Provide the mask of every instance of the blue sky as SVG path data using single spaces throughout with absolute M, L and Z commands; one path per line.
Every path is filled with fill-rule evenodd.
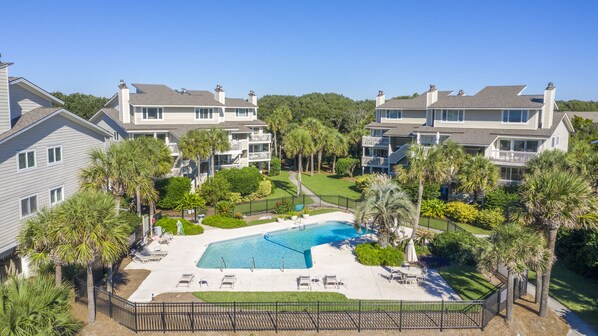
M 378 90 L 385 90 L 387 97 L 425 91 L 429 84 L 436 84 L 439 89 L 463 89 L 471 95 L 486 85 L 528 84 L 527 93 L 540 93 L 550 80 L 557 86 L 557 99 L 598 99 L 598 27 L 595 23 L 598 1 L 314 1 L 61 1 L 54 1 L 11 1 L 2 5 L 3 19 L 0 23 L 0 51 L 3 60 L 16 63 L 10 68 L 10 75 L 23 76 L 51 91 L 80 92 L 109 96 L 115 92 L 118 81 L 167 84 L 173 88 L 213 89 L 217 83 L 223 85 L 229 97 L 244 97 L 251 88 L 260 96 L 266 94 L 302 94 L 312 92 L 337 92 L 355 99 L 374 98 Z

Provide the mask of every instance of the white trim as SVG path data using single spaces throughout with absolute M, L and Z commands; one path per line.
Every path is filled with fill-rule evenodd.
M 223 105 L 217 106 L 205 105 L 207 106 L 199 105 L 160 105 L 158 106 L 167 107 L 193 107 L 191 108 L 198 107 L 217 108 L 224 108 L 227 106 Z M 136 107 L 156 107 L 156 105 L 148 105 L 132 104 L 131 102 L 131 106 L 135 108 Z
M 141 120 L 144 121 L 154 122 L 155 121 L 164 121 L 164 107 L 156 106 L 152 106 L 154 107 L 142 107 L 141 110 Z M 153 108 L 157 109 L 156 113 L 161 117 L 159 118 L 152 119 L 148 118 L 144 118 L 144 115 L 147 113 L 143 110 L 146 109 L 151 109 L 149 108 Z
M 17 172 L 19 173 L 33 170 L 37 168 L 37 154 L 36 149 L 28 149 L 17 152 L 16 158 L 17 168 Z M 20 169 L 19 155 L 25 153 L 26 162 L 27 166 L 28 167 Z M 28 165 L 27 153 L 28 153 L 33 151 L 34 155 L 34 165 L 30 167 Z
M 205 121 L 216 120 L 214 117 L 214 109 L 212 108 L 199 107 L 195 107 L 193 111 L 194 116 L 194 120 L 199 121 Z M 209 112 L 209 118 L 201 118 L 201 110 L 208 110 Z M 197 117 L 199 116 L 200 118 Z
M 21 220 L 29 217 L 33 215 L 38 211 L 39 207 L 39 198 L 37 193 L 35 194 L 31 194 L 27 196 L 21 197 L 19 199 L 19 212 L 20 218 Z M 32 212 L 24 216 L 23 217 L 22 200 L 32 198 L 32 197 L 36 197 L 36 207 L 35 211 Z
M 529 124 L 529 120 L 530 114 L 528 109 L 504 109 L 502 110 L 501 111 L 501 124 L 512 125 L 527 125 Z M 525 120 L 525 122 L 508 122 L 510 121 L 505 122 L 504 120 L 505 112 L 509 112 L 507 111 L 520 111 L 525 112 L 525 117 L 524 119 L 522 115 L 522 120 Z
M 46 149 L 46 153 L 47 159 L 46 161 L 48 166 L 52 166 L 62 164 L 64 161 L 63 150 L 63 146 L 61 145 L 55 145 L 53 146 L 47 146 Z M 49 150 L 52 149 L 57 149 L 55 148 L 60 148 L 60 160 L 58 161 L 50 162 Z M 55 152 L 54 155 L 55 157 Z
M 20 85 L 21 87 L 26 86 L 25 89 L 35 94 L 38 93 L 38 95 L 47 98 L 52 101 L 60 105 L 65 105 L 64 101 L 61 100 L 41 88 L 28 80 L 22 77 L 18 78 L 8 82 L 11 85 L 20 84 L 22 83 L 26 85 Z
M 59 185 L 61 186 L 57 186 L 48 190 L 48 197 L 49 195 L 48 201 L 50 206 L 53 206 L 60 203 L 64 201 L 65 199 L 64 185 Z M 61 189 L 61 198 L 60 200 L 53 203 L 52 202 L 52 191 L 58 190 L 56 189 Z
M 459 123 L 461 124 L 465 122 L 465 110 L 463 109 L 441 109 L 441 112 L 440 121 L 444 123 Z M 445 120 L 444 117 L 444 112 L 447 111 L 447 118 L 448 116 L 448 111 L 458 111 L 458 112 L 463 114 L 463 116 L 462 121 L 456 120 L 458 121 L 453 121 Z

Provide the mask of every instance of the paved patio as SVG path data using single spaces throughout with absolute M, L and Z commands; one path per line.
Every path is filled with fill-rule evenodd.
M 169 292 L 221 291 L 297 291 L 296 278 L 300 275 L 309 275 L 313 277 L 321 278 L 326 275 L 335 275 L 346 284 L 338 289 L 326 288 L 317 284 L 312 285 L 312 291 L 331 291 L 341 293 L 352 299 L 423 300 L 460 299 L 454 291 L 435 270 L 429 270 L 427 281 L 416 284 L 401 284 L 395 281 L 390 282 L 385 278 L 388 274 L 388 269 L 384 267 L 360 265 L 351 251 L 357 243 L 369 239 L 363 237 L 336 243 L 321 245 L 312 248 L 313 267 L 309 269 L 271 269 L 258 269 L 253 272 L 249 269 L 198 269 L 196 264 L 210 243 L 225 240 L 277 230 L 294 227 L 294 223 L 289 220 L 282 223 L 272 223 L 228 230 L 206 227 L 204 234 L 196 236 L 175 236 L 170 245 L 162 245 L 162 250 L 168 250 L 168 255 L 159 262 L 147 263 L 130 263 L 126 269 L 146 269 L 152 271 L 128 300 L 139 302 L 150 302 L 153 295 Z M 341 212 L 316 215 L 303 220 L 306 225 L 332 220 L 353 222 L 353 215 Z M 220 283 L 224 274 L 235 274 L 237 279 L 234 289 L 219 289 Z M 182 273 L 195 273 L 195 279 L 189 287 L 176 287 Z M 200 285 L 200 280 L 206 280 L 209 285 Z

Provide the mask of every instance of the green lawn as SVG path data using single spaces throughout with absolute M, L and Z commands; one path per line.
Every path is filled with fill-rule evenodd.
M 447 230 L 447 219 L 442 219 L 430 218 L 420 217 L 419 227 L 427 229 L 435 229 L 445 231 Z M 465 230 L 473 234 L 490 234 L 490 230 L 483 229 L 469 224 L 459 223 L 455 223 L 460 227 Z
M 278 176 L 269 176 L 268 178 L 271 180 L 275 187 L 274 192 L 267 197 L 268 199 L 285 197 L 290 196 L 295 196 L 297 191 L 295 185 L 289 181 L 289 171 L 281 171 Z
M 462 299 L 467 300 L 480 300 L 492 294 L 496 287 L 487 281 L 474 267 L 455 264 L 443 267 L 438 270 L 440 274 Z
M 225 292 L 209 291 L 207 292 L 193 292 L 193 295 L 205 302 L 277 302 L 312 302 L 316 301 L 327 302 L 338 302 L 349 301 L 349 299 L 343 294 L 331 292 L 316 292 L 312 291 L 306 292 Z
M 339 211 L 339 209 L 331 208 L 323 208 L 321 209 L 311 210 L 310 215 L 316 215 L 334 212 Z M 256 225 L 270 223 L 275 222 L 277 218 L 277 216 L 272 216 L 272 219 L 255 220 L 253 221 L 248 222 L 248 225 L 253 226 L 251 225 Z
M 590 280 L 569 270 L 561 263 L 557 261 L 552 270 L 552 274 L 550 286 L 550 295 L 568 308 L 573 312 L 577 314 L 585 321 L 595 328 L 598 328 L 598 283 Z M 529 281 L 535 284 L 535 272 L 529 272 Z
M 308 174 L 303 174 L 302 179 L 303 184 L 314 193 L 320 195 L 338 195 L 353 199 L 358 199 L 361 197 L 361 193 L 356 189 L 354 179 L 346 178 L 339 178 L 338 176 L 329 174 L 316 174 L 312 177 Z

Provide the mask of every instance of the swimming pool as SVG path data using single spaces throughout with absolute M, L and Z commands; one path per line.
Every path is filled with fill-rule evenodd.
M 324 244 L 341 241 L 360 236 L 356 229 L 349 223 L 334 221 L 329 221 L 321 224 L 306 225 L 304 229 L 295 228 L 282 230 L 219 242 L 211 243 L 206 250 L 197 264 L 198 268 L 222 268 L 225 263 L 227 268 L 252 268 L 255 260 L 255 269 L 281 269 L 284 257 L 284 269 L 303 269 L 312 268 L 311 247 Z

